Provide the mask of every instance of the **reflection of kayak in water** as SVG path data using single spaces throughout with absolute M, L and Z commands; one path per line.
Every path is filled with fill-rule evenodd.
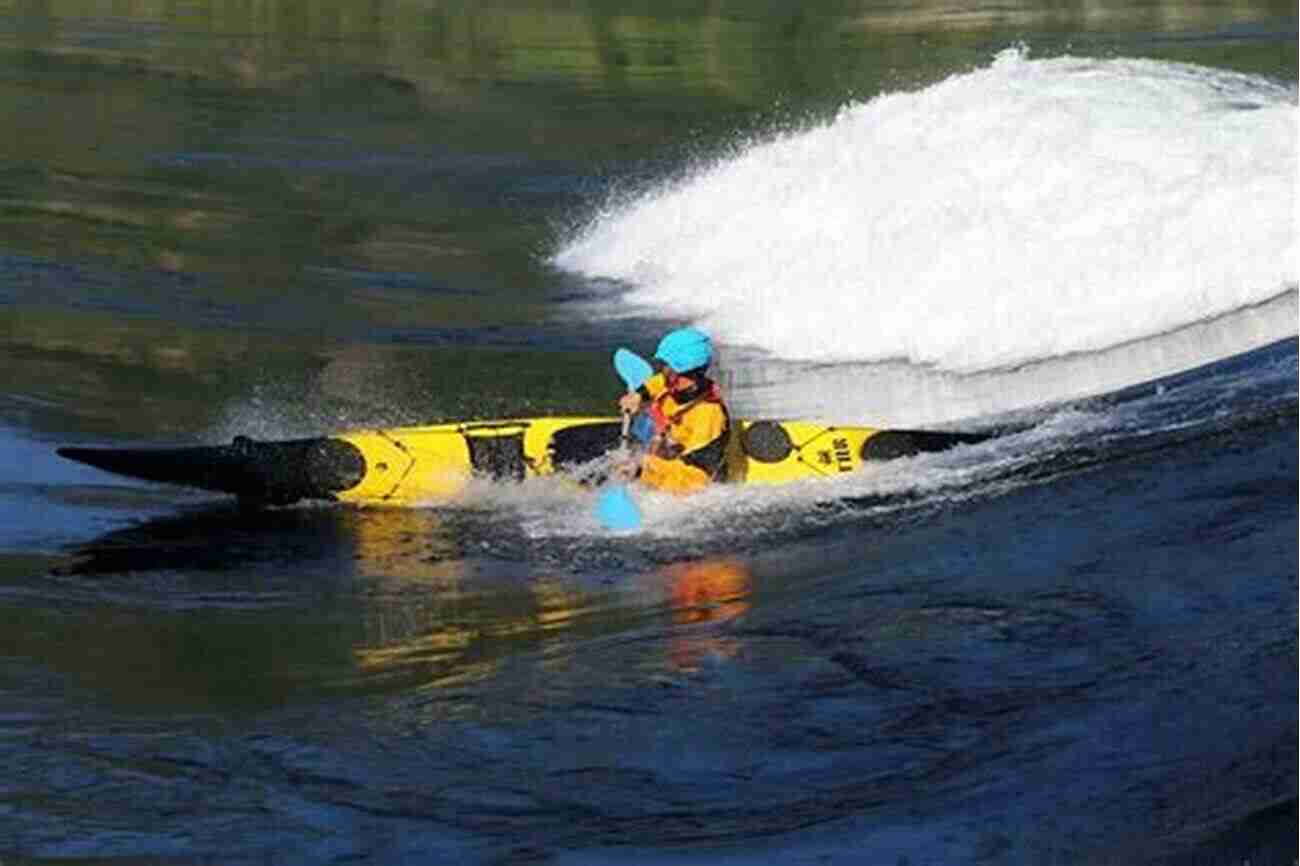
M 576 471 L 620 447 L 623 426 L 618 418 L 554 417 L 353 431 L 327 437 L 262 442 L 239 436 L 231 444 L 162 448 L 60 448 L 60 456 L 124 476 L 233 494 L 250 502 L 283 505 L 303 499 L 322 499 L 370 505 L 404 506 L 438 502 L 456 495 L 472 477 L 509 481 Z M 888 430 L 860 427 L 837 427 L 809 421 L 736 421 L 727 450 L 728 481 L 745 484 L 775 484 L 850 473 L 871 462 L 944 449 L 989 438 L 989 434 Z

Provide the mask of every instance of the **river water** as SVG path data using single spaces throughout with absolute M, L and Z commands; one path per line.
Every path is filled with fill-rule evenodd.
M 304 2 L 159 4 L 0 0 L 0 654 L 0 862 L 477 863 L 1293 864 L 1297 857 L 1297 485 L 1296 15 L 1293 3 L 770 4 Z M 220 497 L 119 479 L 56 458 L 59 444 L 187 443 L 314 434 L 363 425 L 609 411 L 619 388 L 608 354 L 622 344 L 646 353 L 666 326 L 704 324 L 721 342 L 720 376 L 738 413 L 998 432 L 988 441 L 812 484 L 712 490 L 690 500 L 647 497 L 644 531 L 610 537 L 562 483 L 477 484 L 455 502 L 395 511 L 313 505 L 246 513 Z

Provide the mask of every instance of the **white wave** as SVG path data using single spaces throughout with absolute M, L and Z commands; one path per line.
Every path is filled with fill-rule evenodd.
M 1297 113 L 1294 88 L 1227 71 L 1148 60 L 1029 59 L 1023 50 L 1007 50 L 990 65 L 913 92 L 889 93 L 845 108 L 829 123 L 761 141 L 637 198 L 608 207 L 553 257 L 556 266 L 628 284 L 627 302 L 694 317 L 724 341 L 795 361 L 892 361 L 958 375 L 1002 369 L 1124 345 L 1265 302 L 1297 286 L 1295 199 Z

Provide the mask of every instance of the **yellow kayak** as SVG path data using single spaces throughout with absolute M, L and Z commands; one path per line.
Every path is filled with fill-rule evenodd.
M 239 436 L 231 444 L 149 448 L 60 448 L 63 457 L 126 476 L 229 493 L 251 502 L 281 505 L 304 499 L 322 499 L 365 505 L 413 507 L 451 500 L 473 477 L 510 481 L 575 471 L 619 447 L 622 431 L 621 419 L 610 417 L 546 417 L 350 431 L 327 437 L 262 442 Z M 844 427 L 797 420 L 742 420 L 734 423 L 728 450 L 728 481 L 743 484 L 776 484 L 853 472 L 869 462 L 943 449 L 988 438 L 986 434 L 889 430 L 861 427 Z

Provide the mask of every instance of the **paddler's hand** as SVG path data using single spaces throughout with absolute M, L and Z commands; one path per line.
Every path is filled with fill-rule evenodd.
M 640 474 L 640 460 L 633 458 L 626 458 L 615 463 L 611 470 L 611 476 L 613 480 L 619 483 L 629 483 L 635 480 Z
M 642 402 L 641 395 L 637 392 L 629 392 L 621 397 L 619 401 L 619 406 L 622 411 L 628 414 L 636 414 L 640 409 Z

